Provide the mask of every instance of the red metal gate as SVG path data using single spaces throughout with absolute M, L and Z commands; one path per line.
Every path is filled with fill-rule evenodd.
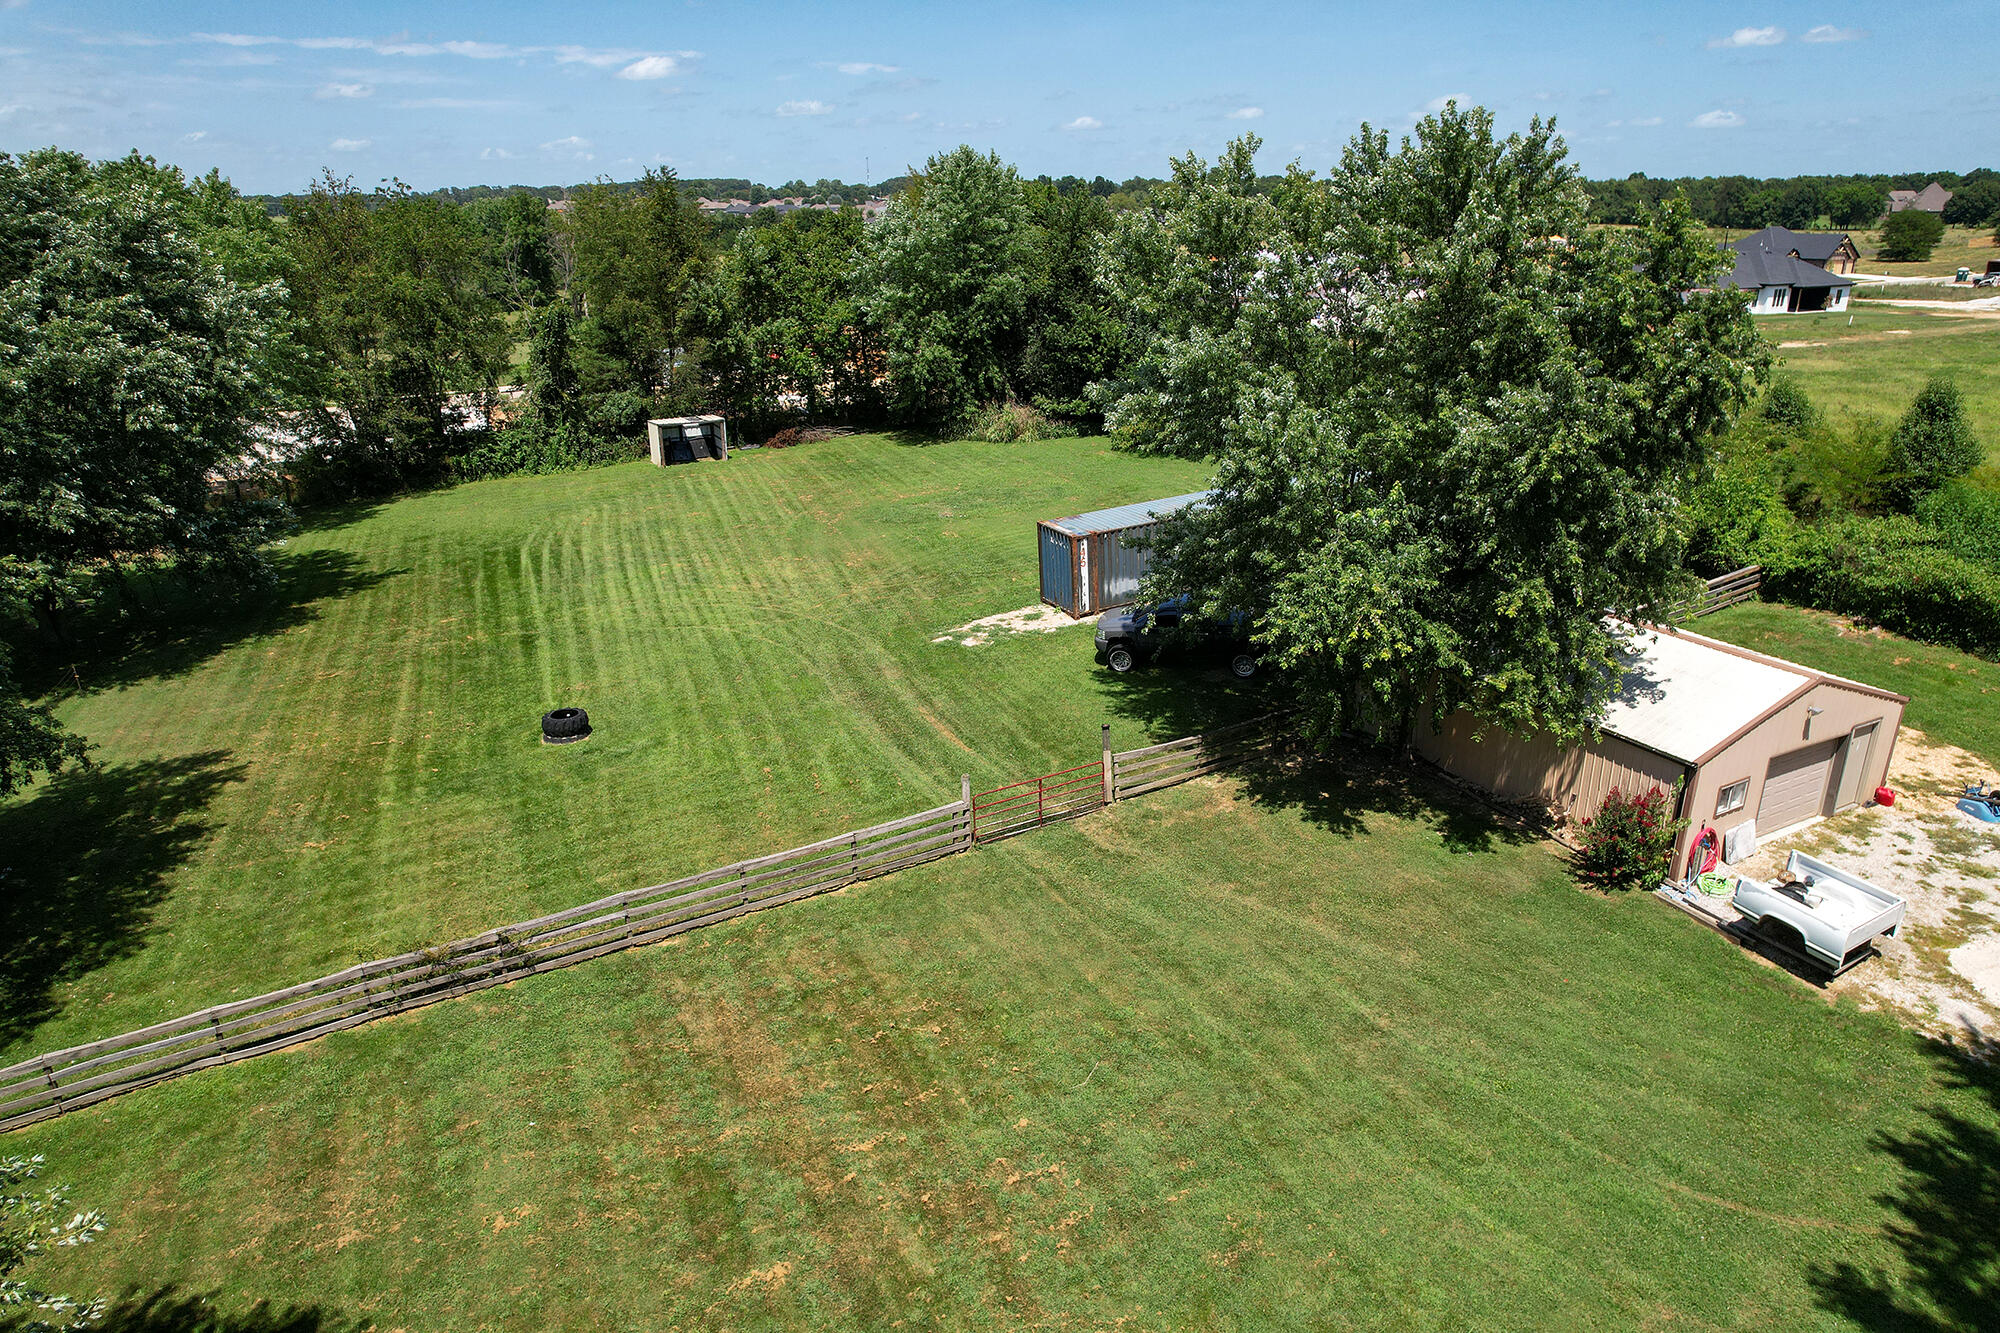
M 973 841 L 979 843 L 994 841 L 1062 819 L 1075 817 L 1101 808 L 1104 803 L 1104 766 L 1099 760 L 1087 764 L 1025 780 L 972 796 Z

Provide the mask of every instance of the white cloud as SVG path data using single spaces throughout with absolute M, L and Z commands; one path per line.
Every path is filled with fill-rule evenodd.
M 330 151 L 341 152 L 360 152 L 372 146 L 372 140 L 366 139 L 337 138 L 329 144 Z
M 490 147 L 481 150 L 479 156 L 481 160 L 504 160 L 516 158 L 516 154 L 504 148 Z
M 650 55 L 635 61 L 619 70 L 618 78 L 630 80 L 654 80 L 669 77 L 679 71 L 679 63 L 674 57 L 667 55 Z
M 899 66 L 869 62 L 856 61 L 840 63 L 834 66 L 840 73 L 847 75 L 861 75 L 874 73 L 885 74 L 900 72 Z
M 182 136 L 182 141 L 188 143 L 196 143 L 207 137 L 207 131 L 192 131 Z
M 543 143 L 539 146 L 543 152 L 572 158 L 583 161 L 594 161 L 594 154 L 590 150 L 593 146 L 592 141 L 575 135 Z
M 1706 129 L 1722 129 L 1739 127 L 1745 123 L 1744 118 L 1739 114 L 1733 111 L 1717 109 L 1702 113 L 1694 118 L 1690 123 L 1690 127 Z
M 1711 49 L 1724 48 L 1739 48 L 1773 46 L 1782 43 L 1786 37 L 1786 30 L 1777 26 L 1738 28 L 1726 37 L 1711 40 L 1708 45 Z
M 1438 96 L 1425 103 L 1421 111 L 1427 114 L 1433 114 L 1443 111 L 1447 104 L 1455 102 L 1464 107 L 1468 102 L 1467 96 L 1462 93 L 1453 93 Z
M 1060 128 L 1065 131 L 1093 131 L 1103 128 L 1103 122 L 1093 116 L 1083 115 L 1065 124 Z
M 1630 119 L 1627 124 L 1634 127 L 1656 127 L 1663 124 L 1664 118 L 1658 115 L 1654 116 Z
M 370 97 L 374 91 L 373 86 L 363 82 L 333 82 L 321 85 L 315 93 L 315 97 L 322 100 L 337 99 L 358 99 Z
M 1265 114 L 1263 108 L 1256 106 L 1245 106 L 1227 113 L 1226 118 L 1234 120 L 1249 120 L 1261 118 Z
M 623 77 L 642 79 L 663 78 L 678 71 L 684 62 L 698 58 L 700 53 L 692 51 L 661 52 L 626 48 L 591 48 L 572 44 L 524 46 L 478 40 L 414 41 L 399 39 L 384 40 L 349 36 L 328 36 L 293 38 L 255 34 L 195 32 L 183 38 L 161 38 L 144 34 L 120 33 L 85 40 L 122 45 L 162 45 L 181 41 L 215 44 L 236 48 L 287 46 L 302 50 L 343 50 L 366 51 L 379 56 L 422 57 L 451 56 L 482 61 L 550 56 L 560 65 L 580 64 L 599 69 L 620 66 Z
M 814 116 L 827 114 L 834 110 L 833 105 L 817 100 L 790 100 L 781 104 L 775 110 L 775 114 L 781 117 Z
M 1831 24 L 1820 24 L 1806 31 L 1802 36 L 1801 40 L 1808 43 L 1834 43 L 1861 40 L 1868 35 L 1864 29 L 1841 28 Z

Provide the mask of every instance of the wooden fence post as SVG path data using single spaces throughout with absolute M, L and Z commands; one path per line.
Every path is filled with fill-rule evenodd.
M 1102 786 L 1102 803 L 1107 806 L 1113 803 L 1115 798 L 1114 771 L 1114 760 L 1111 744 L 1109 723 L 1101 724 Z

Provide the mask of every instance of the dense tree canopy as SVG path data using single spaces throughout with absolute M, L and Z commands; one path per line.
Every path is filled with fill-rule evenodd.
M 996 156 L 963 147 L 933 158 L 880 223 L 874 246 L 870 314 L 885 331 L 893 407 L 902 419 L 926 425 L 957 421 L 977 405 L 1004 399 L 1023 336 L 1031 240 L 1026 207 L 1017 173 Z
M 861 303 L 861 275 L 866 266 L 867 242 L 860 214 L 852 210 L 793 212 L 772 225 L 742 231 L 705 291 L 697 328 L 707 335 L 709 370 L 729 407 L 753 425 L 774 417 L 789 404 L 816 419 L 827 406 L 868 411 L 882 367 Z
M 124 586 L 133 572 L 167 568 L 184 577 L 253 577 L 261 570 L 258 549 L 277 516 L 269 505 L 211 505 L 211 476 L 255 469 L 266 432 L 299 381 L 302 362 L 281 279 L 285 264 L 266 217 L 214 177 L 193 184 L 139 156 L 93 165 L 78 155 L 48 149 L 18 158 L 0 155 L 0 461 L 0 606 L 32 616 L 49 638 L 64 639 L 72 612 Z M 61 731 L 47 711 L 20 703 L 0 657 L 0 794 L 82 755 L 82 743 Z
M 393 182 L 367 196 L 329 173 L 292 207 L 286 232 L 294 262 L 292 292 L 311 332 L 317 372 L 314 420 L 317 448 L 301 460 L 301 469 L 326 492 L 353 494 L 377 493 L 435 481 L 442 477 L 466 414 L 453 395 L 487 389 L 506 354 L 506 333 L 486 286 L 486 270 L 478 233 L 458 207 Z
M 1296 172 L 1268 198 L 1255 191 L 1253 138 L 1237 141 L 1213 169 L 1189 155 L 1146 209 L 1120 219 L 1105 262 L 1140 350 L 1130 373 L 1105 389 L 1113 426 L 1140 447 L 1216 459 L 1216 500 L 1166 529 L 1156 590 L 1186 594 L 1211 613 L 1247 608 L 1274 657 L 1294 672 L 1311 717 L 1328 727 L 1367 712 L 1407 730 L 1427 711 L 1469 706 L 1494 723 L 1575 736 L 1591 725 L 1615 680 L 1615 644 L 1603 616 L 1658 600 L 1675 582 L 1681 547 L 1667 482 L 1700 461 L 1704 440 L 1746 397 L 1763 353 L 1740 296 L 1712 290 L 1720 257 L 1683 206 L 1669 205 L 1639 233 L 1607 233 L 1587 227 L 1588 201 L 1550 125 L 1496 141 L 1488 113 L 1447 107 L 1392 151 L 1386 135 L 1364 128 L 1325 181 Z

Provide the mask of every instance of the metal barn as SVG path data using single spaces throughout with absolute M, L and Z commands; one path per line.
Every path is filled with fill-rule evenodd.
M 710 459 L 727 460 L 728 454 L 726 418 L 714 415 L 679 418 L 652 419 L 647 422 L 648 443 L 651 461 L 656 465 L 705 461 Z
M 1741 824 L 1750 841 L 1782 832 L 1808 820 L 1869 803 L 1885 781 L 1907 697 L 1693 633 L 1647 626 L 1627 647 L 1625 679 L 1600 718 L 1598 739 L 1564 747 L 1545 735 L 1514 737 L 1463 712 L 1448 716 L 1439 730 L 1420 725 L 1412 743 L 1418 753 L 1446 770 L 1503 798 L 1537 805 L 1572 823 L 1593 817 L 1613 787 L 1631 793 L 1682 783 L 1680 815 L 1688 821 L 1675 855 L 1684 855 L 1702 828 L 1711 827 L 1728 841 Z
M 1134 601 L 1151 554 L 1133 543 L 1143 541 L 1161 518 L 1204 501 L 1210 493 L 1205 491 L 1044 521 L 1038 524 L 1041 600 L 1076 616 L 1093 615 Z

